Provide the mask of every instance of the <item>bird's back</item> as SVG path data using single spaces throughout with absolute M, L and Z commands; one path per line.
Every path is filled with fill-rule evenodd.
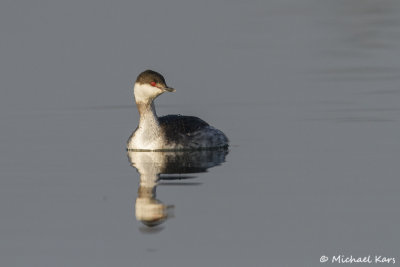
M 173 135 L 177 133 L 178 132 L 184 134 L 190 134 L 197 131 L 209 126 L 209 124 L 199 118 L 192 116 L 172 115 L 168 115 L 159 118 L 159 122 L 162 129 L 167 133 L 165 134 Z
M 192 116 L 170 115 L 159 117 L 159 122 L 161 129 L 164 134 L 167 144 L 174 146 L 174 144 L 188 148 L 195 148 L 218 147 L 227 145 L 228 140 L 222 132 L 214 128 L 204 121 L 199 118 Z

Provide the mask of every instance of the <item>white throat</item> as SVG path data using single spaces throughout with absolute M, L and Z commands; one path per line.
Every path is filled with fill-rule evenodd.
M 141 103 L 150 103 L 159 95 L 163 93 L 163 91 L 156 87 L 146 84 L 135 83 L 134 88 L 134 94 L 136 102 L 136 103 L 140 102 Z

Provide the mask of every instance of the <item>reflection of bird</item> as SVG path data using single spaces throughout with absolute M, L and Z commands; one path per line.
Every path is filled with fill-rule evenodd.
M 135 207 L 135 212 L 136 218 L 144 224 L 149 227 L 153 227 L 158 225 L 165 221 L 168 218 L 172 216 L 172 212 L 173 206 L 171 205 L 166 205 L 154 198 L 156 197 L 155 186 L 148 186 L 145 184 L 140 184 L 138 191 L 138 196 L 136 200 Z
M 152 227 L 159 225 L 172 216 L 173 205 L 166 205 L 156 199 L 156 187 L 159 180 L 166 180 L 192 178 L 191 176 L 173 176 L 161 177 L 159 175 L 166 174 L 198 173 L 207 171 L 207 169 L 223 163 L 229 150 L 221 148 L 216 150 L 179 151 L 174 152 L 128 151 L 128 157 L 132 166 L 136 168 L 140 175 L 140 183 L 138 191 L 138 195 L 135 206 L 135 214 L 137 219 L 147 226 Z
M 168 87 L 163 76 L 155 71 L 146 70 L 138 76 L 134 86 L 134 93 L 137 106 L 140 115 L 140 119 L 138 127 L 128 140 L 128 149 L 137 150 L 182 150 L 205 149 L 224 147 L 228 147 L 228 139 L 223 132 L 211 126 L 204 121 L 196 117 L 191 116 L 171 115 L 160 117 L 157 116 L 153 102 L 155 98 L 167 91 L 174 93 L 175 89 Z

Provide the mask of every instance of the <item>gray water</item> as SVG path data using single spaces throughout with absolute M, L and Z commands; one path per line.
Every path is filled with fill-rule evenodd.
M 351 264 L 320 263 L 320 256 L 332 257 L 339 255 L 361 257 L 378 255 L 395 258 L 399 265 L 400 185 L 400 2 L 396 0 L 360 0 L 184 1 L 1 1 L 0 9 L 0 266 L 19 266 L 320 266 L 327 265 L 346 266 Z M 162 180 L 157 187 L 157 200 L 173 207 L 173 215 L 155 228 L 149 228 L 136 219 L 135 211 L 140 175 L 132 166 L 125 150 L 126 140 L 137 125 L 138 115 L 133 101 L 132 84 L 139 73 L 148 68 L 161 72 L 177 92 L 160 96 L 156 103 L 158 115 L 175 114 L 196 115 L 225 132 L 232 142 L 223 164 L 178 180 Z

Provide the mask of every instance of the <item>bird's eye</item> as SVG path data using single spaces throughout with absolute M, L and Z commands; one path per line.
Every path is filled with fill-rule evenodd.
M 154 87 L 155 85 L 156 87 L 156 82 L 152 81 L 154 82 L 150 82 L 150 85 Z

